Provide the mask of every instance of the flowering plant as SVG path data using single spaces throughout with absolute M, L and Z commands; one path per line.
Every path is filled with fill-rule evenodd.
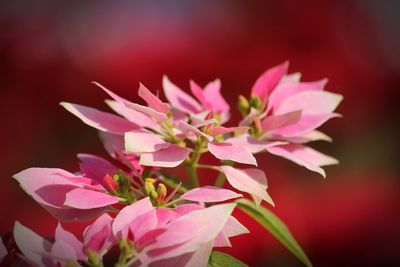
M 308 267 L 311 263 L 282 221 L 260 203 L 264 201 L 273 206 L 274 202 L 267 191 L 268 187 L 266 176 L 263 170 L 255 168 L 258 164 L 255 155 L 267 152 L 287 159 L 325 176 L 322 166 L 336 164 L 337 160 L 314 150 L 304 144 L 318 140 L 331 140 L 328 136 L 316 129 L 328 120 L 340 116 L 333 112 L 343 98 L 339 95 L 324 91 L 326 80 L 311 82 L 300 82 L 300 73 L 288 74 L 288 62 L 265 71 L 252 86 L 250 97 L 239 96 L 238 107 L 243 117 L 238 126 L 225 126 L 230 116 L 230 107 L 220 92 L 221 84 L 219 80 L 212 81 L 203 88 L 190 80 L 190 88 L 194 98 L 176 86 L 165 76 L 163 80 L 163 90 L 168 102 L 164 101 L 141 84 L 138 93 L 147 105 L 134 103 L 119 96 L 97 83 L 112 99 L 105 101 L 119 116 L 76 104 L 60 103 L 63 107 L 80 119 L 86 124 L 99 130 L 103 145 L 110 155 L 110 160 L 87 154 L 79 154 L 79 171 L 72 173 L 65 170 L 53 168 L 30 168 L 13 176 L 28 194 L 59 221 L 95 221 L 84 230 L 81 240 L 58 224 L 53 240 L 44 239 L 20 223 L 15 222 L 14 239 L 19 250 L 18 260 L 32 266 L 104 266 L 103 257 L 113 249 L 118 255 L 113 266 L 247 266 L 231 256 L 214 250 L 214 248 L 231 246 L 230 238 L 247 233 L 247 229 L 231 214 L 237 206 L 261 224 Z M 213 170 L 217 173 L 214 185 L 201 186 L 197 171 L 202 168 Z M 201 157 L 208 152 L 221 162 L 217 165 L 207 164 Z M 187 177 L 169 175 L 173 169 L 184 167 L 187 172 Z M 7 256 L 7 250 L 0 241 L 0 260 Z M 233 190 L 222 188 L 227 182 Z M 252 201 L 244 198 L 244 194 L 251 196 Z

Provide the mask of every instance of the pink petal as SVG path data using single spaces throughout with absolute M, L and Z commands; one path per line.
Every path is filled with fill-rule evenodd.
M 282 103 L 276 110 L 275 114 L 283 114 L 289 112 L 298 110 L 302 110 L 303 114 L 328 114 L 334 111 L 339 104 L 343 98 L 341 95 L 323 91 L 305 91 L 291 96 L 284 101 Z
M 128 233 L 128 225 L 133 221 L 140 216 L 153 210 L 154 208 L 151 203 L 149 197 L 140 200 L 130 205 L 123 208 L 118 214 L 115 218 L 112 227 L 113 232 L 115 237 L 118 239 L 122 236 L 126 237 Z
M 232 146 L 241 147 L 245 147 L 249 152 L 254 153 L 252 154 L 258 153 L 266 149 L 266 147 L 287 143 L 285 142 L 280 142 L 276 141 L 274 142 L 262 141 L 255 139 L 251 136 L 247 134 L 243 134 L 239 136 L 226 139 L 224 143 L 228 143 L 234 145 Z
M 140 247 L 142 243 L 144 243 L 147 241 L 146 238 L 141 238 L 147 233 L 155 229 L 158 223 L 155 209 L 152 210 L 139 216 L 129 223 L 129 230 L 132 235 L 137 246 Z
M 111 157 L 116 158 L 118 153 L 116 152 L 120 152 L 125 150 L 124 136 L 116 135 L 103 132 L 100 132 L 99 135 L 105 149 L 109 154 Z
M 87 177 L 89 177 L 95 180 L 99 183 L 102 184 L 103 178 L 106 174 L 111 175 L 112 175 L 120 169 L 115 166 L 108 161 L 100 157 L 94 155 L 86 154 L 77 154 L 78 157 L 81 162 L 79 165 L 80 167 L 80 171 Z
M 183 134 L 183 135 L 187 136 L 189 132 L 191 132 L 195 134 L 197 136 L 202 136 L 206 138 L 207 140 L 211 142 L 213 139 L 213 137 L 209 135 L 204 133 L 197 128 L 187 123 L 182 121 L 178 121 L 177 126 L 178 130 L 180 130 Z
M 44 264 L 42 254 L 50 253 L 52 244 L 26 227 L 21 224 L 17 221 L 14 227 L 14 239 L 18 247 L 24 256 L 25 256 L 31 261 L 35 263 L 39 266 L 43 266 Z
M 180 205 L 175 208 L 174 207 L 174 211 L 181 215 L 183 215 L 190 212 L 195 210 L 199 210 L 204 208 L 203 205 L 190 203 L 191 204 L 184 204 Z
M 183 194 L 180 198 L 183 199 L 192 201 L 203 202 L 218 202 L 240 197 L 244 197 L 242 196 L 244 195 L 238 194 L 230 190 L 211 186 L 203 186 L 205 187 L 196 188 L 189 191 Z
M 197 113 L 203 110 L 201 106 L 197 101 L 177 87 L 177 86 L 170 81 L 167 76 L 163 76 L 163 85 L 164 93 L 166 97 L 173 107 L 183 112 L 188 113 Z
M 95 191 L 78 188 L 71 191 L 66 194 L 66 199 L 64 205 L 75 208 L 80 209 L 88 209 L 104 207 L 110 205 L 120 202 L 119 201 L 118 197 L 112 196 L 102 192 Z
M 289 63 L 285 62 L 264 72 L 256 81 L 252 88 L 251 93 L 256 96 L 260 97 L 264 103 L 266 99 L 271 92 L 277 85 L 281 79 L 287 72 Z
M 257 165 L 256 159 L 254 157 L 251 152 L 250 152 L 246 149 L 242 147 L 235 146 L 229 143 L 223 142 L 225 143 L 208 143 L 208 148 L 211 154 L 212 154 L 217 158 L 223 160 L 231 160 L 240 163 L 246 164 Z
M 272 110 L 276 110 L 280 105 L 286 99 L 291 96 L 304 91 L 315 90 L 323 90 L 327 82 L 327 79 L 322 79 L 322 80 L 311 82 L 300 82 L 302 83 L 294 82 L 288 82 L 279 84 L 276 89 L 271 94 L 268 100 L 268 111 L 272 109 Z
M 261 181 L 266 180 L 264 172 L 260 170 L 256 169 L 248 169 L 244 170 L 236 169 L 230 166 L 221 166 L 220 168 L 225 175 L 229 183 L 235 188 L 241 191 L 246 192 L 252 195 L 261 200 L 264 200 L 272 205 L 274 205 L 273 201 L 269 195 L 266 190 L 268 186 L 260 182 Z M 261 204 L 257 200 L 256 205 Z
M 303 111 L 299 110 L 297 111 L 289 112 L 284 114 L 278 115 L 273 115 L 265 117 L 262 122 L 262 127 L 264 132 L 268 132 L 271 131 L 291 125 L 295 124 L 296 123 L 300 120 L 302 112 Z
M 245 126 L 231 127 L 217 126 L 213 126 L 211 130 L 211 135 L 214 136 L 221 135 L 234 132 L 241 133 L 246 133 L 249 129 L 249 127 Z
M 331 119 L 336 117 L 340 117 L 340 115 L 335 113 L 331 113 L 329 114 L 321 114 L 315 115 L 311 114 L 303 114 L 298 122 L 294 124 L 272 131 L 271 134 L 272 135 L 284 137 L 290 137 L 306 135 L 312 131 L 319 127 L 327 121 Z
M 70 112 L 82 120 L 84 123 L 101 131 L 108 132 L 121 135 L 130 130 L 139 129 L 138 125 L 128 121 L 125 119 L 115 115 L 97 110 L 97 109 L 70 103 L 63 102 L 59 104 L 61 105 Z
M 149 107 L 157 111 L 162 113 L 166 113 L 169 112 L 170 108 L 168 104 L 164 103 L 155 95 L 142 84 L 140 82 L 140 86 L 138 92 L 139 96 L 144 100 L 145 100 Z
M 164 113 L 159 112 L 149 107 L 144 106 L 134 103 L 128 105 L 128 107 L 133 109 L 159 122 L 164 122 L 167 118 L 166 114 Z
M 163 226 L 176 216 L 176 212 L 170 209 L 162 208 L 158 208 L 156 209 L 157 223 L 157 227 L 159 227 Z
M 315 130 L 300 136 L 289 137 L 285 137 L 285 141 L 286 140 L 291 143 L 305 143 L 313 141 L 323 141 L 332 142 L 332 138 L 327 135 L 326 134 L 316 130 Z
M 126 105 L 116 101 L 110 100 L 106 100 L 107 105 L 113 110 L 117 113 L 125 118 L 129 121 L 133 123 L 142 127 L 147 127 L 155 130 L 159 130 L 160 129 L 159 125 L 155 122 L 149 117 L 148 113 L 145 114 L 127 106 Z M 151 115 L 155 115 L 152 112 Z M 133 102 L 132 105 L 134 105 Z
M 73 247 L 69 244 L 62 240 L 56 240 L 53 245 L 50 254 L 48 254 L 49 257 L 54 258 L 53 262 L 58 263 L 62 262 L 64 263 L 68 263 L 66 262 L 71 261 L 76 262 L 78 259 L 76 253 L 76 252 Z
M 73 234 L 63 229 L 60 223 L 58 223 L 55 233 L 55 240 L 58 241 L 62 241 L 69 245 L 75 252 L 76 257 L 80 260 L 84 260 L 88 257 L 83 253 L 83 246 L 82 242 L 77 239 Z
M 178 218 L 166 226 L 166 231 L 156 238 L 157 242 L 147 248 L 146 251 L 150 251 L 149 255 L 153 260 L 157 260 L 169 258 L 181 255 L 199 250 L 204 245 L 213 240 L 223 228 L 236 205 L 231 203 L 229 204 L 215 205 L 208 208 L 190 212 Z
M 94 81 L 92 83 L 99 87 L 100 88 L 104 91 L 111 97 L 118 102 L 122 103 L 123 104 L 128 105 L 133 103 L 119 96 L 108 89 L 99 83 Z
M 167 167 L 172 168 L 170 167 L 175 167 L 181 164 L 190 153 L 187 149 L 180 147 L 172 143 L 168 148 L 164 149 L 151 153 L 144 153 L 141 155 L 139 164 L 144 166 Z
M 223 229 L 218 235 L 215 240 L 214 245 L 216 247 L 231 247 L 231 242 L 230 244 L 229 238 L 232 237 L 248 233 L 250 231 L 232 216 L 230 216 L 229 220 L 228 220 Z
M 108 249 L 112 244 L 114 240 L 112 233 L 111 227 L 113 220 L 108 214 L 104 214 L 96 219 L 94 223 L 86 228 L 84 232 L 84 242 L 85 248 L 88 248 L 100 254 L 101 255 L 105 254 Z
M 201 104 L 206 109 L 211 110 L 211 105 L 206 99 L 202 88 L 196 83 L 192 80 L 190 80 L 190 88 L 193 95 L 198 99 Z
M 215 80 L 207 84 L 203 91 L 204 95 L 206 99 L 210 104 L 211 106 L 211 110 L 218 113 L 224 113 L 229 112 L 230 108 L 228 104 L 221 94 L 220 90 L 221 86 L 221 81 L 218 79 Z
M 127 152 L 139 153 L 148 152 L 153 152 L 167 148 L 170 146 L 170 143 L 166 142 L 159 137 L 153 133 L 141 131 L 133 131 L 125 133 L 125 147 Z
M 312 171 L 320 173 L 325 178 L 325 171 L 319 166 L 331 165 L 339 163 L 337 160 L 331 157 L 325 155 L 311 148 L 302 145 L 294 144 L 290 144 L 288 145 L 284 145 L 271 147 L 266 150 L 272 154 L 283 157 L 292 161 L 302 166 L 303 166 Z

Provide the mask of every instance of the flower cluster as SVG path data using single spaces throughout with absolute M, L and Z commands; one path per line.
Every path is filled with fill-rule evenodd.
M 94 83 L 112 98 L 105 102 L 117 115 L 73 103 L 60 103 L 63 107 L 80 119 L 86 124 L 99 130 L 101 139 L 111 159 L 85 154 L 79 154 L 79 171 L 72 173 L 65 170 L 53 168 L 30 168 L 13 176 L 21 186 L 39 204 L 60 221 L 95 221 L 83 232 L 81 240 L 58 224 L 52 241 L 43 238 L 16 221 L 14 229 L 14 238 L 22 260 L 26 263 L 36 266 L 103 266 L 103 256 L 113 250 L 119 252 L 114 266 L 206 266 L 215 247 L 231 246 L 229 238 L 249 232 L 232 214 L 237 204 L 231 200 L 242 198 L 244 193 L 249 194 L 258 208 L 262 201 L 275 205 L 267 190 L 268 186 L 265 172 L 257 167 L 256 154 L 267 152 L 287 159 L 325 176 L 322 166 L 336 164 L 337 160 L 304 145 L 311 141 L 331 139 L 316 129 L 328 120 L 340 116 L 334 112 L 343 97 L 339 95 L 324 91 L 326 80 L 311 82 L 301 82 L 299 73 L 287 74 L 288 64 L 284 63 L 268 70 L 259 77 L 252 88 L 249 97 L 239 96 L 238 107 L 244 119 L 237 126 L 226 126 L 230 117 L 230 106 L 221 94 L 221 82 L 217 79 L 207 84 L 204 88 L 190 80 L 190 87 L 193 97 L 176 86 L 165 76 L 162 82 L 166 103 L 141 83 L 138 92 L 146 105 L 134 103 L 119 96 L 98 83 Z M 217 175 L 213 186 L 201 186 L 197 172 L 199 168 L 214 170 Z M 201 158 L 207 152 L 220 161 L 218 165 L 206 164 Z M 187 177 L 174 177 L 169 168 L 186 168 Z M 0 261 L 8 252 L 0 241 Z M 225 182 L 229 183 L 231 190 L 223 187 Z

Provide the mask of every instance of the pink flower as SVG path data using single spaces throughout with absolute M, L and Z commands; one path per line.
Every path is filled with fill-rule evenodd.
M 4 245 L 2 240 L 1 239 L 0 237 L 0 263 L 1 263 L 3 259 L 7 256 L 8 253 L 6 247 Z
M 313 82 L 299 82 L 300 76 L 297 74 L 286 75 L 288 66 L 287 62 L 278 66 L 270 69 L 261 75 L 252 88 L 253 104 L 248 116 L 242 122 L 243 125 L 248 125 L 252 122 L 257 132 L 256 136 L 258 140 L 265 142 L 265 147 L 256 152 L 266 150 L 271 153 L 288 159 L 311 170 L 319 173 L 325 177 L 325 173 L 321 166 L 336 164 L 338 160 L 322 154 L 309 147 L 304 146 L 303 143 L 319 140 L 331 140 L 326 135 L 316 130 L 320 126 L 328 120 L 341 115 L 333 112 L 342 100 L 342 96 L 324 91 L 324 87 L 327 81 L 326 79 Z M 242 141 L 246 141 L 242 137 L 237 137 L 238 140 L 232 139 L 228 142 L 232 143 L 237 146 L 243 145 L 247 148 L 250 146 Z M 245 137 L 249 144 L 257 142 L 251 137 Z M 258 97 L 261 102 L 261 106 L 256 103 Z M 273 143 L 273 141 L 281 141 L 281 143 Z
M 101 257 L 108 251 L 115 242 L 112 235 L 111 228 L 112 218 L 105 213 L 84 231 L 84 242 L 79 241 L 73 234 L 63 229 L 60 223 L 56 228 L 54 242 L 50 242 L 35 233 L 18 222 L 15 223 L 14 232 L 14 236 L 16 244 L 23 254 L 22 259 L 30 265 L 45 266 L 66 266 L 71 263 L 78 264 L 78 260 L 88 263 L 88 257 L 89 251 L 95 252 Z
M 92 219 L 109 210 L 112 205 L 119 202 L 119 198 L 109 194 L 107 190 L 100 183 L 93 179 L 77 176 L 62 169 L 42 168 L 31 168 L 14 175 L 14 177 L 20 184 L 23 189 L 36 201 L 53 215 L 60 220 L 66 221 L 87 220 Z

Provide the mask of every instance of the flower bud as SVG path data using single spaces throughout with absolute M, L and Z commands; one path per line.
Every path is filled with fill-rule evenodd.
M 154 198 L 154 196 L 157 197 L 156 195 L 157 193 L 154 185 L 155 181 L 155 179 L 151 178 L 146 178 L 145 180 L 144 187 L 146 195 L 150 196 L 150 197 Z
M 164 201 L 167 194 L 167 189 L 165 185 L 161 183 L 159 183 L 157 189 L 157 194 L 158 194 L 157 198 L 157 202 L 162 203 Z
M 103 179 L 103 183 L 105 184 L 107 189 L 112 192 L 114 193 L 118 191 L 119 187 L 119 185 L 115 180 L 114 178 L 108 175 L 105 175 Z
M 250 105 L 248 101 L 243 95 L 239 95 L 238 102 L 238 108 L 242 115 L 242 116 L 246 116 L 250 107 Z
M 250 99 L 250 106 L 256 108 L 258 110 L 260 110 L 262 108 L 263 104 L 261 98 L 255 95 L 252 95 Z

